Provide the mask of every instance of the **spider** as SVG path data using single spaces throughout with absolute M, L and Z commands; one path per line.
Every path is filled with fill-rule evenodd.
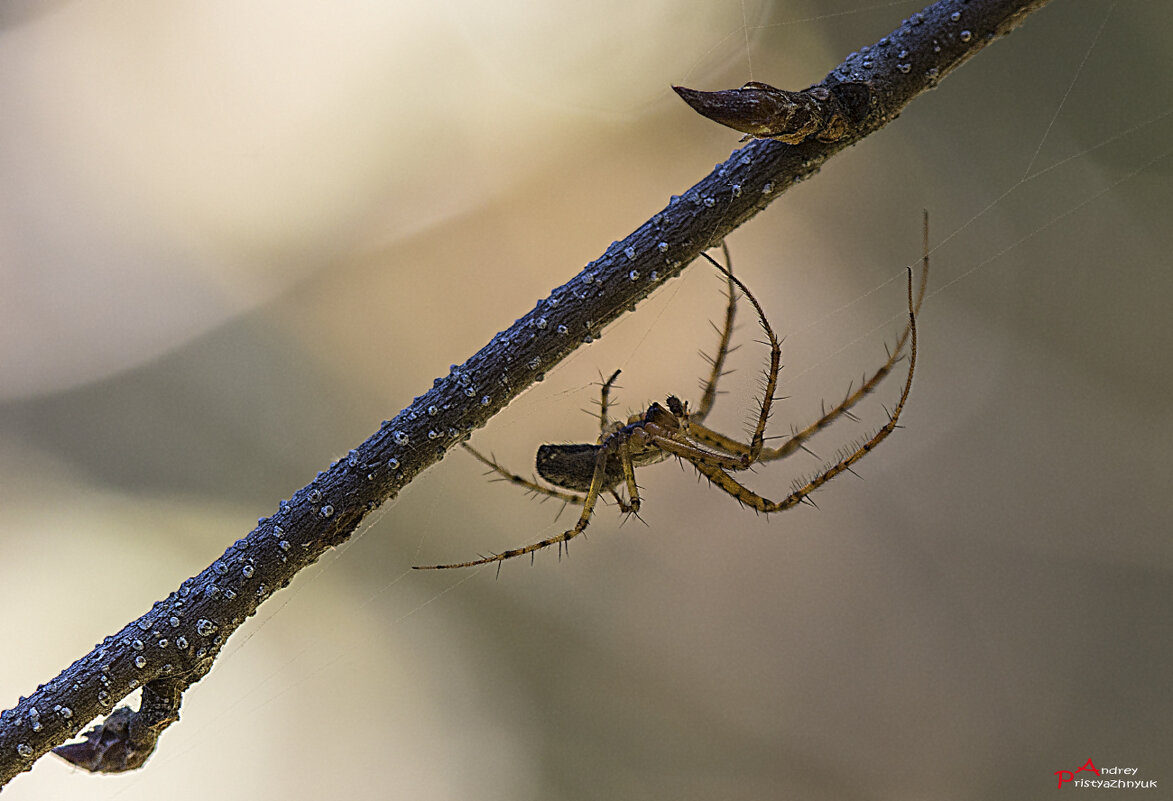
M 616 370 L 601 386 L 598 440 L 594 444 L 540 445 L 536 455 L 536 470 L 553 488 L 511 472 L 467 444 L 463 446 L 494 473 L 533 492 L 583 506 L 577 523 L 564 533 L 531 544 L 460 563 L 420 566 L 415 569 L 451 569 L 498 563 L 527 554 L 556 545 L 560 552 L 587 528 L 601 493 L 610 493 L 624 514 L 638 514 L 641 503 L 634 470 L 675 457 L 690 464 L 706 479 L 744 505 L 766 514 L 788 509 L 809 500 L 812 493 L 859 461 L 895 430 L 910 393 L 917 356 L 916 318 L 925 294 L 928 271 L 928 217 L 925 213 L 921 281 L 914 297 L 912 268 L 907 271 L 908 322 L 884 363 L 829 411 L 825 406 L 819 418 L 801 430 L 795 429 L 788 440 L 777 448 L 766 447 L 765 431 L 772 409 L 781 363 L 781 345 L 757 299 L 743 282 L 733 275 L 727 249 L 724 267 L 706 253 L 701 254 L 725 277 L 728 296 L 724 325 L 697 411 L 690 413 L 687 403 L 670 394 L 664 406 L 657 402 L 624 423 L 608 419 L 609 395 L 621 371 Z M 856 419 L 850 410 L 890 373 L 908 345 L 909 369 L 897 403 L 888 414 L 888 421 L 869 438 L 846 452 L 777 502 L 754 492 L 731 475 L 761 463 L 784 458 L 805 447 L 806 441 L 841 417 Z M 703 425 L 714 404 L 730 341 L 739 290 L 754 307 L 771 349 L 756 425 L 748 443 L 740 442 Z M 626 488 L 626 499 L 617 491 L 621 484 Z

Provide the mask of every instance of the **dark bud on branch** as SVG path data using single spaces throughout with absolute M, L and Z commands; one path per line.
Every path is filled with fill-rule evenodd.
M 117 708 L 101 723 L 93 727 L 83 735 L 84 742 L 66 744 L 52 749 L 56 755 L 76 766 L 95 773 L 117 773 L 135 770 L 142 766 L 155 749 L 159 736 L 166 727 L 179 719 L 179 709 L 182 697 L 182 687 L 174 681 L 156 680 L 144 684 L 139 708 L 136 712 L 125 706 Z
M 782 90 L 761 82 L 750 82 L 737 89 L 707 92 L 675 86 L 674 90 L 699 114 L 721 124 L 747 134 L 747 138 L 769 138 L 792 144 L 798 144 L 812 137 L 821 142 L 833 142 L 845 137 L 867 114 L 871 91 L 865 83 L 841 83 L 829 87 L 817 86 L 798 92 Z

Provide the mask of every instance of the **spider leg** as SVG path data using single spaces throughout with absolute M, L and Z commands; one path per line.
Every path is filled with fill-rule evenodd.
M 873 391 L 891 371 L 902 356 L 909 330 L 907 326 L 884 364 L 870 376 L 866 376 L 861 384 L 830 409 L 825 409 L 819 418 L 802 429 L 794 432 L 788 440 L 777 448 L 763 448 L 755 461 L 766 462 L 784 458 L 803 448 L 812 437 L 829 426 L 840 417 L 852 417 L 851 409 L 865 396 Z M 736 454 L 750 454 L 750 447 L 721 433 L 700 425 L 691 424 L 689 433 L 693 438 L 709 447 L 717 448 Z
M 622 498 L 615 489 L 611 490 L 611 494 L 623 514 L 632 514 L 638 512 L 638 507 L 632 505 Z
M 751 463 L 746 455 L 734 456 L 713 452 L 697 446 L 681 435 L 671 436 L 659 434 L 650 436 L 650 440 L 658 447 L 695 465 L 703 463 L 717 469 L 740 470 L 746 469 Z
M 625 435 L 620 435 L 617 440 L 621 464 L 623 468 L 628 495 L 628 501 L 625 507 L 621 507 L 625 513 L 638 515 L 641 504 L 634 472 L 634 466 L 628 449 Z
M 924 294 L 924 275 L 928 271 L 927 234 L 926 247 L 923 259 L 924 269 L 919 297 L 914 301 L 912 269 L 908 269 L 908 310 L 909 370 L 898 402 L 889 414 L 888 422 L 878 430 L 866 441 L 796 489 L 780 501 L 772 501 L 754 492 L 730 476 L 721 467 L 702 461 L 693 461 L 694 467 L 714 484 L 742 503 L 764 513 L 776 512 L 791 508 L 807 499 L 809 495 L 841 473 L 847 471 L 895 430 L 910 393 L 916 364 L 917 350 L 917 334 L 915 317 Z
M 610 391 L 615 381 L 619 376 L 621 371 L 617 369 L 601 386 L 600 409 L 599 415 L 601 436 L 608 433 L 609 421 L 609 397 Z
M 925 296 L 929 268 L 928 251 L 928 215 L 925 211 L 923 229 L 923 243 L 922 272 L 915 300 L 910 305 L 910 324 L 906 325 L 884 363 L 870 376 L 866 376 L 854 392 L 850 389 L 843 399 L 829 410 L 825 409 L 820 417 L 809 425 L 793 434 L 790 439 L 777 448 L 763 448 L 754 461 L 764 462 L 784 458 L 805 447 L 805 443 L 840 417 L 850 417 L 852 408 L 884 380 L 903 356 L 912 330 L 911 317 L 918 315 Z M 689 432 L 692 437 L 706 446 L 719 449 L 735 454 L 751 454 L 751 448 L 740 442 L 704 426 L 693 423 Z
M 506 480 L 535 493 L 559 499 L 567 503 L 579 505 L 583 504 L 583 496 L 559 490 L 544 486 L 531 479 L 527 479 L 504 468 L 493 459 L 484 455 L 466 443 L 462 443 L 462 447 L 468 451 L 477 459 Z
M 771 412 L 781 367 L 781 346 L 780 341 L 771 327 L 759 302 L 744 283 L 706 254 L 702 253 L 705 258 L 739 288 L 754 307 L 758 314 L 759 322 L 768 338 L 771 351 L 770 363 L 766 373 L 760 412 L 754 432 L 751 438 L 748 453 L 751 463 L 758 460 L 764 446 L 764 433 Z
M 736 287 L 732 279 L 731 258 L 726 244 L 722 241 L 722 249 L 726 266 L 725 272 L 728 299 L 723 327 L 719 332 L 720 336 L 718 348 L 715 355 L 711 358 L 702 353 L 711 365 L 711 371 L 708 379 L 703 386 L 703 391 L 699 407 L 691 416 L 694 421 L 702 422 L 711 410 L 716 399 L 718 382 L 724 373 L 723 368 L 727 356 L 731 351 L 729 346 L 736 309 Z
M 841 416 L 851 417 L 851 408 L 873 390 L 888 376 L 902 356 L 911 336 L 915 348 L 915 318 L 919 313 L 926 293 L 929 265 L 928 210 L 923 214 L 923 251 L 921 276 L 915 300 L 909 299 L 909 322 L 904 328 L 885 362 L 870 377 L 866 377 L 854 392 L 849 388 L 847 395 L 833 408 L 825 411 L 818 419 L 800 431 L 794 433 L 790 439 L 776 449 L 764 449 L 758 461 L 768 461 L 785 457 L 804 447 L 806 442 Z
M 466 562 L 448 564 L 421 566 L 414 566 L 414 569 L 429 570 L 471 567 L 495 562 L 499 563 L 509 559 L 531 553 L 553 545 L 561 547 L 580 534 L 587 528 L 606 476 L 606 463 L 612 448 L 600 448 L 596 460 L 595 467 L 589 491 L 582 501 L 583 509 L 579 519 L 573 528 L 560 535 L 548 538 L 535 543 Z M 625 466 L 625 471 L 633 476 L 629 455 L 627 451 L 625 439 L 617 438 L 615 446 Z
M 689 436 L 706 447 L 715 449 L 738 455 L 744 454 L 748 456 L 749 452 L 749 446 L 705 426 L 701 425 L 690 419 Z

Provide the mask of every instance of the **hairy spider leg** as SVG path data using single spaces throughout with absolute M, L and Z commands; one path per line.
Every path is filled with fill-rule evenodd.
M 466 562 L 414 567 L 422 570 L 451 569 L 477 566 L 505 560 L 532 553 L 553 545 L 558 545 L 560 550 L 572 539 L 583 533 L 589 523 L 606 475 L 606 466 L 609 455 L 617 454 L 623 465 L 633 512 L 639 509 L 638 489 L 635 483 L 634 472 L 628 447 L 628 441 L 632 434 L 626 431 L 619 431 L 604 438 L 597 455 L 591 485 L 583 501 L 583 510 L 576 525 L 562 534 L 535 543 Z
M 851 417 L 850 410 L 864 397 L 872 392 L 890 373 L 897 362 L 901 359 L 912 328 L 906 325 L 883 365 L 870 376 L 865 376 L 859 387 L 854 390 L 850 389 L 842 400 L 829 410 L 825 409 L 819 418 L 801 430 L 794 431 L 789 439 L 777 448 L 764 448 L 755 461 L 765 462 L 784 458 L 803 448 L 808 440 L 842 416 Z M 690 432 L 693 438 L 707 446 L 737 454 L 749 453 L 749 447 L 725 435 L 703 426 L 692 425 Z M 926 293 L 929 266 L 928 255 L 928 214 L 925 210 L 923 218 L 923 241 L 922 274 L 916 298 L 912 308 L 913 316 L 918 315 Z
M 778 378 L 781 367 L 781 343 L 769 323 L 762 307 L 756 298 L 744 283 L 706 253 L 700 254 L 738 287 L 754 307 L 758 314 L 759 323 L 768 337 L 771 352 L 759 415 L 748 449 L 749 464 L 757 460 L 764 447 L 764 434 L 771 412 L 777 386 Z
M 558 499 L 571 504 L 582 505 L 584 497 L 574 493 L 566 492 L 539 484 L 535 479 L 528 479 L 505 468 L 496 462 L 494 458 L 486 456 L 465 442 L 461 446 L 492 471 L 511 483 L 525 488 L 530 491 Z
M 708 380 L 703 385 L 701 400 L 697 410 L 692 413 L 692 420 L 698 423 L 703 422 L 713 407 L 717 394 L 718 381 L 725 374 L 724 365 L 727 355 L 737 349 L 729 347 L 731 338 L 736 309 L 736 287 L 732 280 L 732 264 L 727 244 L 723 241 L 721 245 L 726 267 L 725 273 L 727 294 L 727 303 L 724 324 L 719 331 L 719 344 L 715 355 L 711 358 L 701 351 L 701 355 L 710 364 L 711 370 Z
M 609 410 L 609 399 L 610 391 L 614 383 L 622 371 L 617 369 L 606 381 L 602 383 L 599 403 L 600 407 L 599 415 L 600 423 L 600 436 L 607 434 L 610 425 L 608 412 Z
M 746 487 L 720 468 L 698 461 L 693 462 L 696 469 L 718 487 L 740 502 L 764 513 L 778 512 L 791 508 L 807 499 L 810 494 L 838 475 L 848 470 L 894 431 L 910 394 L 917 357 L 917 338 L 916 321 L 917 303 L 914 299 L 912 269 L 908 267 L 909 353 L 909 370 L 899 400 L 889 415 L 888 422 L 851 453 L 832 464 L 780 501 L 771 501 Z M 924 278 L 927 274 L 928 252 L 926 235 L 926 245 L 923 259 L 922 288 L 919 294 L 923 297 Z

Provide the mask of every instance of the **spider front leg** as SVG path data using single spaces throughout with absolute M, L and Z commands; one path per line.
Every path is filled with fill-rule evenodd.
M 771 412 L 781 367 L 781 344 L 770 324 L 760 303 L 744 283 L 706 253 L 700 254 L 726 277 L 731 285 L 735 284 L 755 308 L 760 324 L 767 336 L 771 352 L 769 364 L 767 368 L 759 417 L 748 447 L 729 439 L 698 424 L 691 433 L 696 438 L 706 444 L 736 453 L 744 453 L 748 455 L 750 463 L 757 461 L 764 447 L 764 434 Z M 705 434 L 713 435 L 711 441 L 705 441 Z
M 711 358 L 701 351 L 701 356 L 709 362 L 711 369 L 708 380 L 703 384 L 701 400 L 697 410 L 691 414 L 691 420 L 697 423 L 702 423 L 713 407 L 717 394 L 718 381 L 725 374 L 724 365 L 727 355 L 737 349 L 729 347 L 736 310 L 736 287 L 732 279 L 732 268 L 731 259 L 727 245 L 723 240 L 721 245 L 726 267 L 724 273 L 726 278 L 727 302 L 724 324 L 719 333 L 719 344 L 715 355 Z M 710 323 L 715 328 L 715 324 Z
M 892 370 L 903 354 L 910 337 L 915 341 L 915 319 L 919 312 L 925 296 L 929 269 L 929 244 L 928 211 L 923 216 L 923 248 L 921 276 L 915 300 L 910 299 L 909 315 L 910 320 L 901 333 L 894 348 L 889 352 L 886 361 L 869 377 L 865 377 L 858 388 L 853 391 L 849 389 L 847 395 L 830 410 L 824 410 L 820 418 L 800 431 L 796 431 L 787 442 L 775 449 L 767 449 L 759 456 L 759 462 L 783 458 L 803 447 L 805 442 L 841 416 L 852 417 L 850 409 L 866 395 L 872 392 Z M 911 285 L 912 278 L 910 270 L 909 279 Z
M 858 402 L 873 391 L 891 372 L 904 353 L 911 331 L 911 325 L 906 325 L 884 363 L 872 374 L 864 377 L 858 388 L 850 389 L 843 399 L 829 410 L 825 408 L 819 418 L 801 430 L 794 431 L 789 439 L 777 448 L 763 448 L 756 459 L 759 463 L 784 458 L 805 447 L 805 443 L 840 417 L 852 417 L 851 410 Z M 693 424 L 690 435 L 706 445 L 736 454 L 750 454 L 750 447 L 729 437 L 706 427 Z M 923 221 L 923 243 L 922 274 L 916 297 L 910 310 L 913 317 L 918 314 L 925 296 L 929 268 L 928 251 L 928 215 L 926 210 Z
M 923 297 L 928 265 L 927 234 L 921 287 L 918 296 L 914 301 L 912 269 L 908 269 L 908 310 L 909 370 L 897 404 L 890 413 L 888 421 L 865 442 L 853 451 L 829 466 L 780 501 L 772 501 L 754 492 L 733 478 L 718 466 L 698 461 L 693 462 L 697 469 L 713 483 L 739 501 L 764 513 L 776 512 L 791 508 L 807 499 L 809 495 L 838 475 L 848 470 L 894 431 L 910 394 L 917 358 L 917 340 L 916 315 Z
M 606 478 L 606 467 L 609 456 L 617 454 L 622 463 L 631 499 L 629 506 L 632 512 L 639 511 L 639 500 L 631 458 L 628 448 L 628 433 L 620 432 L 609 437 L 598 447 L 592 480 L 588 491 L 582 502 L 584 508 L 576 525 L 560 535 L 518 548 L 504 551 L 487 557 L 460 563 L 424 566 L 415 566 L 414 569 L 428 570 L 472 567 L 495 562 L 499 565 L 503 561 L 537 551 L 553 545 L 558 545 L 560 550 L 564 545 L 584 531 L 589 523 Z

